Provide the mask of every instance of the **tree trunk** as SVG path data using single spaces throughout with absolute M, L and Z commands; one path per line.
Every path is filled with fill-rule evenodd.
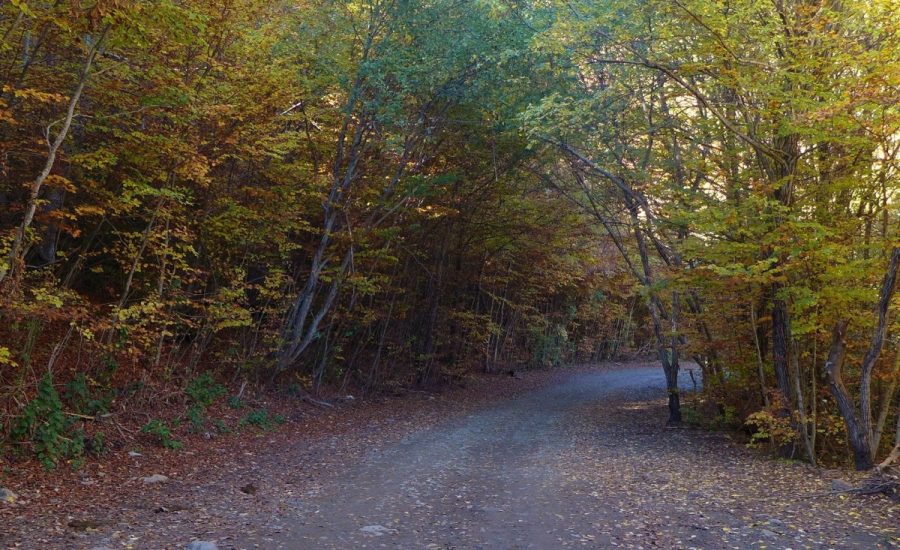
M 869 440 L 871 456 L 876 453 L 879 442 L 874 440 L 874 429 L 872 419 L 871 383 L 874 366 L 881 354 L 889 325 L 888 321 L 890 304 L 896 287 L 898 271 L 900 267 L 900 248 L 895 248 L 892 252 L 890 262 L 882 283 L 877 312 L 878 316 L 878 323 L 868 351 L 863 360 L 862 367 L 860 389 L 860 407 L 862 426 Z
M 808 460 L 814 466 L 817 464 L 814 446 L 810 435 L 804 395 L 801 380 L 802 379 L 799 361 L 800 351 L 795 340 L 791 361 L 792 369 L 792 376 L 795 387 L 796 398 L 799 415 L 799 424 L 797 427 L 802 439 L 806 452 Z
M 76 86 L 70 98 L 60 130 L 51 143 L 49 134 L 53 124 L 47 127 L 45 136 L 48 143 L 48 154 L 42 171 L 31 184 L 24 216 L 16 231 L 6 264 L 0 267 L 0 282 L 9 277 L 14 279 L 29 248 L 29 229 L 37 209 L 39 197 L 44 183 L 50 174 L 54 166 L 58 152 L 66 138 L 75 116 L 75 110 L 80 100 L 93 63 L 109 29 L 108 23 L 101 31 L 99 36 L 90 49 L 86 58 Z
M 900 248 L 893 248 L 890 262 L 882 283 L 877 311 L 879 320 L 869 348 L 863 361 L 860 385 L 860 405 L 857 411 L 842 378 L 842 366 L 845 349 L 845 338 L 848 321 L 842 320 L 835 325 L 831 349 L 825 366 L 829 376 L 831 390 L 837 402 L 848 432 L 848 439 L 853 452 L 855 465 L 858 470 L 866 470 L 872 468 L 875 454 L 879 441 L 873 441 L 871 398 L 871 383 L 872 371 L 882 349 L 888 326 L 888 316 L 890 303 L 896 288 L 898 271 L 900 267 Z
M 649 294 L 648 304 L 653 324 L 654 334 L 656 340 L 658 356 L 663 368 L 667 386 L 669 417 L 667 423 L 671 425 L 680 423 L 682 419 L 677 381 L 679 368 L 677 352 L 677 336 L 673 335 L 671 342 L 671 356 L 669 346 L 662 327 L 662 319 L 664 311 L 664 305 L 651 287 L 653 279 L 646 243 L 638 218 L 637 205 L 626 195 L 625 200 L 631 214 L 633 226 L 633 232 L 640 256 L 643 273 L 643 281 L 646 289 Z
M 867 470 L 873 466 L 873 462 L 868 438 L 860 422 L 852 399 L 843 381 L 842 374 L 842 369 L 845 351 L 845 338 L 848 321 L 838 321 L 833 330 L 833 338 L 831 348 L 824 367 L 829 375 L 830 387 L 845 422 L 848 434 L 848 439 L 853 452 L 855 466 L 857 470 Z
M 792 393 L 790 369 L 790 352 L 791 330 L 789 312 L 786 301 L 777 297 L 782 285 L 775 283 L 771 288 L 773 299 L 772 322 L 772 343 L 773 365 L 775 371 L 777 384 L 779 391 L 781 405 L 777 413 L 780 418 L 791 419 L 791 413 L 795 401 Z M 788 458 L 793 456 L 795 451 L 793 443 L 787 443 L 779 449 L 779 454 L 783 457 Z M 796 428 L 796 422 L 790 422 Z
M 876 444 L 873 448 L 873 453 L 877 453 L 877 446 L 881 439 L 897 386 L 897 378 L 900 373 L 900 353 L 897 353 L 895 359 L 890 382 L 883 390 L 881 399 L 880 410 L 875 426 L 873 440 Z
M 758 380 L 760 387 L 761 395 L 764 406 L 768 409 L 769 403 L 768 393 L 765 380 L 764 364 L 762 348 L 760 343 L 755 305 L 752 302 L 749 307 L 752 327 L 752 333 L 755 346 L 757 360 Z
M 778 283 L 772 286 L 773 301 L 772 320 L 772 342 L 773 362 L 777 383 L 785 408 L 789 409 L 792 402 L 792 397 L 789 368 L 791 331 L 789 314 L 786 302 L 776 296 L 781 287 Z

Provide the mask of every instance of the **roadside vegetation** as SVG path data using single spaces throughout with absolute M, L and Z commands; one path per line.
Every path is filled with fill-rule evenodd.
M 184 435 L 277 427 L 285 418 L 254 401 L 259 392 L 275 392 L 326 409 L 336 397 L 399 393 L 462 383 L 473 372 L 497 373 L 640 354 L 656 356 L 668 381 L 668 421 L 737 427 L 769 452 L 819 465 L 885 469 L 900 458 L 900 359 L 896 290 L 900 256 L 898 98 L 900 55 L 895 1 L 726 1 L 676 0 L 561 2 L 346 0 L 277 1 L 239 0 L 49 2 L 17 0 L 0 5 L 0 451 L 9 460 L 39 459 L 48 469 L 121 448 L 134 438 L 177 451 Z M 676 381 L 685 361 L 695 362 L 701 395 L 685 408 Z M 212 412 L 224 407 L 241 416 L 229 425 Z

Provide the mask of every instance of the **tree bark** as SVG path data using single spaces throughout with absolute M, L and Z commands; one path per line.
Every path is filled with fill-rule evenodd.
M 900 458 L 900 409 L 898 409 L 894 439 L 894 446 L 889 455 L 876 467 L 880 470 L 884 469 Z
M 857 411 L 842 378 L 842 366 L 845 349 L 845 338 L 848 320 L 841 320 L 835 325 L 831 349 L 825 366 L 830 380 L 830 386 L 848 430 L 848 439 L 853 452 L 855 465 L 858 470 L 866 470 L 872 468 L 879 441 L 873 441 L 871 398 L 871 383 L 872 371 L 882 349 L 888 326 L 888 316 L 890 303 L 896 289 L 898 270 L 900 270 L 900 247 L 892 250 L 890 262 L 882 283 L 877 311 L 879 319 L 869 348 L 863 361 L 860 385 L 860 405 Z
M 786 302 L 776 296 L 782 286 L 776 283 L 772 288 L 773 299 L 772 320 L 772 342 L 773 362 L 778 388 L 781 394 L 785 407 L 789 408 L 792 400 L 789 366 L 790 342 L 791 337 L 790 320 Z
M 871 383 L 874 366 L 882 351 L 889 324 L 888 320 L 890 304 L 896 287 L 898 271 L 900 267 L 900 248 L 895 248 L 892 252 L 890 262 L 883 280 L 877 312 L 879 317 L 877 327 L 873 335 L 871 344 L 862 364 L 860 395 L 860 409 L 862 420 L 862 427 L 869 440 L 871 456 L 876 454 L 879 441 L 874 441 L 874 433 L 872 421 Z
M 873 464 L 870 447 L 867 435 L 862 428 L 852 399 L 844 383 L 842 376 L 842 369 L 845 352 L 845 337 L 848 323 L 845 319 L 837 323 L 834 328 L 831 348 L 824 367 L 829 375 L 830 387 L 846 425 L 848 434 L 848 439 L 853 451 L 855 466 L 857 470 L 866 470 L 871 468 Z
M 653 279 L 646 243 L 638 218 L 638 212 L 637 205 L 626 194 L 626 203 L 632 217 L 634 237 L 639 251 L 643 273 L 643 280 L 648 296 L 648 304 L 653 324 L 654 333 L 657 344 L 657 353 L 663 368 L 667 387 L 669 417 L 667 423 L 671 425 L 678 424 L 682 421 L 678 383 L 678 374 L 679 368 L 677 346 L 677 335 L 672 336 L 671 355 L 667 339 L 664 334 L 661 318 L 665 308 L 651 287 Z
M 755 346 L 757 360 L 758 380 L 760 387 L 761 395 L 764 406 L 767 408 L 769 407 L 769 399 L 765 379 L 764 364 L 762 348 L 760 343 L 755 305 L 752 302 L 749 307 L 752 327 L 752 333 Z
M 895 393 L 897 385 L 897 378 L 900 373 L 900 353 L 898 353 L 895 358 L 891 381 L 887 385 L 882 393 L 880 409 L 877 420 L 875 424 L 873 440 L 876 442 L 876 447 L 873 448 L 873 453 L 877 453 L 877 442 L 880 442 Z

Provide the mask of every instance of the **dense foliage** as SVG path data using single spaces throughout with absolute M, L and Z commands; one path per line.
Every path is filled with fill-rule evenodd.
M 748 423 L 756 440 L 811 460 L 870 467 L 892 451 L 900 374 L 894 293 L 898 261 L 898 97 L 900 54 L 894 1 L 789 0 L 548 2 L 356 0 L 275 1 L 245 0 L 46 2 L 19 0 L 0 6 L 0 418 L 9 447 L 30 450 L 50 464 L 96 443 L 78 421 L 110 411 L 153 408 L 162 394 L 183 405 L 192 423 L 204 423 L 204 409 L 226 392 L 219 382 L 270 384 L 307 394 L 326 387 L 367 391 L 448 383 L 473 372 L 604 358 L 629 350 L 655 349 L 669 381 L 670 422 L 683 419 L 676 379 L 683 360 L 700 364 L 710 415 Z M 143 429 L 174 448 L 179 444 L 160 421 Z

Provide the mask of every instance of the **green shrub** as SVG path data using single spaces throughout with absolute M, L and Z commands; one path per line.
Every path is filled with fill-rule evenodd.
M 206 417 L 202 407 L 198 405 L 192 405 L 187 409 L 186 416 L 192 427 L 193 431 L 200 431 L 206 423 Z
M 572 350 L 572 343 L 570 342 L 568 333 L 563 325 L 555 324 L 548 331 L 538 327 L 532 329 L 532 333 L 534 341 L 531 363 L 536 366 L 558 366 L 563 363 L 566 357 Z
M 47 469 L 53 469 L 62 458 L 79 458 L 84 452 L 84 433 L 70 433 L 72 423 L 63 412 L 63 405 L 59 395 L 54 387 L 51 374 L 47 373 L 38 385 L 38 392 L 28 403 L 17 418 L 13 422 L 11 437 L 13 441 L 30 444 L 33 452 Z
M 89 452 L 96 455 L 103 455 L 106 451 L 106 437 L 104 432 L 98 431 L 86 441 L 86 447 Z
M 269 429 L 273 427 L 273 424 L 283 424 L 285 421 L 284 417 L 278 414 L 270 416 L 268 410 L 264 409 L 256 409 L 244 416 L 239 423 L 240 426 L 251 425 L 264 429 Z
M 209 407 L 214 401 L 226 393 L 225 387 L 217 382 L 208 371 L 191 380 L 187 385 L 184 390 L 192 402 L 186 413 L 187 417 L 195 431 L 201 430 L 206 422 L 205 409 Z
M 217 382 L 208 371 L 191 380 L 187 385 L 184 392 L 192 399 L 194 403 L 204 408 L 208 407 L 217 399 L 226 393 L 225 387 Z
M 797 431 L 793 428 L 790 418 L 783 418 L 769 410 L 760 410 L 749 415 L 745 421 L 745 425 L 754 429 L 749 446 L 754 446 L 769 441 L 776 446 L 780 446 L 791 443 L 796 441 L 798 437 Z
M 735 407 L 728 405 L 716 405 L 709 403 L 703 404 L 695 405 L 684 404 L 682 407 L 682 420 L 687 424 L 694 425 L 707 430 L 719 431 L 738 430 L 741 426 L 741 422 L 739 418 Z
M 227 426 L 223 420 L 219 419 L 214 419 L 213 424 L 218 434 L 223 434 L 230 433 L 231 429 Z
M 170 427 L 164 422 L 157 419 L 152 419 L 141 428 L 142 433 L 156 436 L 161 446 L 170 449 L 178 449 L 182 447 L 182 443 L 174 439 Z
M 104 413 L 108 411 L 112 401 L 112 396 L 110 392 L 96 391 L 92 391 L 89 385 L 87 377 L 83 373 L 79 373 L 74 379 L 67 384 L 65 397 L 76 413 L 93 416 Z

